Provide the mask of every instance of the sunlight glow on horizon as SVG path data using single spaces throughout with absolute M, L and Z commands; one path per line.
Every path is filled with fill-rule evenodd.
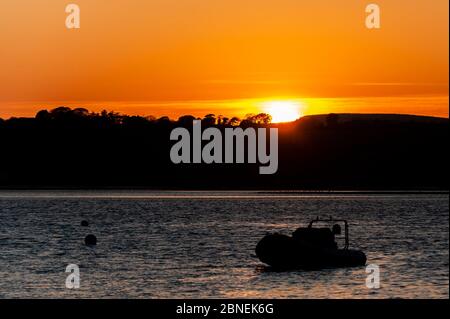
M 269 101 L 262 103 L 262 108 L 264 112 L 270 114 L 272 117 L 272 123 L 277 123 L 290 122 L 294 121 L 298 119 L 302 116 L 302 103 L 294 101 Z
M 420 97 L 414 96 L 394 97 L 336 98 L 320 98 L 285 96 L 268 96 L 264 98 L 250 99 L 224 100 L 156 101 L 45 101 L 15 102 L 0 102 L 0 118 L 7 119 L 12 116 L 21 117 L 34 117 L 39 110 L 45 109 L 49 110 L 61 106 L 65 106 L 73 108 L 83 107 L 92 112 L 99 112 L 103 110 L 112 111 L 128 115 L 163 117 L 168 115 L 173 121 L 184 115 L 190 115 L 201 117 L 211 113 L 228 117 L 235 116 L 242 119 L 248 114 L 255 114 L 267 112 L 267 107 L 271 107 L 271 102 L 290 102 L 299 105 L 300 109 L 299 117 L 318 114 L 341 113 L 367 113 L 412 114 L 426 116 L 435 116 L 449 118 L 448 107 L 448 96 L 436 96 Z M 297 118 L 296 110 L 293 114 L 291 118 Z

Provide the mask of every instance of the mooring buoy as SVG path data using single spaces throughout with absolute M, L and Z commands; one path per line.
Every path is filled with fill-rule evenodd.
M 97 239 L 95 235 L 91 234 L 90 234 L 85 237 L 85 244 L 88 246 L 93 246 L 97 244 Z

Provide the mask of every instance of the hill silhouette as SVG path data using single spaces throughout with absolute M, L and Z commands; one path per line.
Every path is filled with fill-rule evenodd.
M 92 113 L 85 109 L 73 109 L 62 107 L 49 111 L 45 110 L 38 112 L 35 118 L 13 118 L 0 121 L 1 154 L 0 159 L 0 188 L 129 188 L 174 189 L 306 189 L 328 190 L 349 189 L 355 190 L 374 189 L 448 189 L 448 119 L 403 115 L 365 114 L 333 114 L 306 116 L 292 123 L 270 124 L 270 117 L 266 114 L 249 115 L 243 120 L 209 114 L 202 119 L 202 127 L 213 126 L 221 129 L 239 125 L 243 127 L 279 127 L 279 171 L 273 175 L 258 175 L 258 165 L 252 164 L 172 164 L 169 155 L 173 142 L 169 138 L 172 129 L 181 126 L 189 128 L 195 116 L 186 115 L 174 121 L 166 117 L 158 118 L 121 115 L 113 112 Z

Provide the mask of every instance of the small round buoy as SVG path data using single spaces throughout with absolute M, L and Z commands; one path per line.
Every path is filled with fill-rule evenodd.
M 97 239 L 95 235 L 90 234 L 85 237 L 85 244 L 88 246 L 93 246 L 97 244 Z
M 82 221 L 81 222 L 81 226 L 85 226 L 85 227 L 89 226 L 89 225 L 88 221 L 84 220 Z

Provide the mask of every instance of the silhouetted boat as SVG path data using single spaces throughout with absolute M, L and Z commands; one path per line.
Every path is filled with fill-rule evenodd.
M 262 262 L 271 266 L 277 269 L 318 269 L 323 268 L 346 267 L 362 266 L 366 264 L 366 255 L 361 251 L 348 248 L 349 244 L 348 224 L 346 220 L 322 219 L 318 218 L 310 222 L 308 228 L 299 228 L 293 233 L 292 237 L 276 233 L 266 235 L 256 246 L 256 255 Z M 341 226 L 337 223 L 344 223 L 345 227 L 345 243 L 343 248 L 338 248 L 335 239 L 335 235 L 341 235 Z M 314 228 L 313 224 L 317 222 L 337 222 L 332 228 Z

